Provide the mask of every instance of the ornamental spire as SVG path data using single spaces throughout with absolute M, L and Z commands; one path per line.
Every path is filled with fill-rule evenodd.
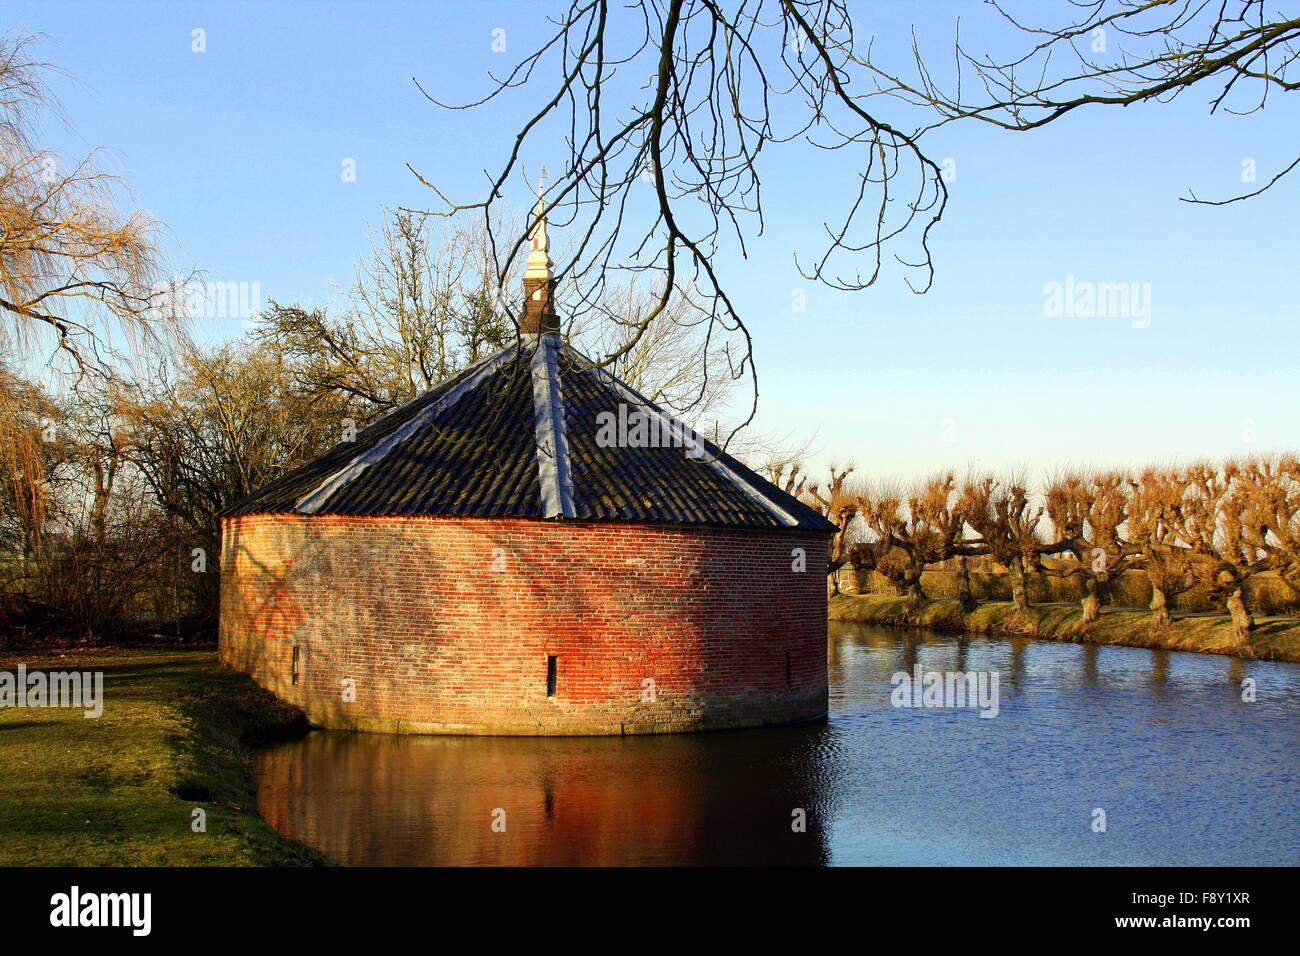
M 552 263 L 549 254 L 549 244 L 545 214 L 545 205 L 544 192 L 547 175 L 546 167 L 542 167 L 537 191 L 538 195 L 535 213 L 535 220 L 530 236 L 530 251 L 527 258 L 526 278 L 550 280 Z
M 524 315 L 520 324 L 520 333 L 525 334 L 540 334 L 559 332 L 559 322 L 554 310 L 553 297 L 555 281 L 552 275 L 552 262 L 549 255 L 549 241 L 546 228 L 544 191 L 547 174 L 544 166 L 539 180 L 537 205 L 530 237 L 530 245 L 523 282 L 525 295 Z

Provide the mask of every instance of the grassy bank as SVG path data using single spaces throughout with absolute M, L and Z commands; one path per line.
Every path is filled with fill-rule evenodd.
M 829 615 L 831 620 L 1036 637 L 1041 639 L 1189 651 L 1269 660 L 1300 661 L 1300 620 L 1294 618 L 1260 619 L 1246 650 L 1236 642 L 1229 617 L 1217 615 L 1177 615 L 1169 627 L 1155 627 L 1149 611 L 1103 607 L 1100 618 L 1085 628 L 1081 628 L 1081 609 L 1076 605 L 1036 605 L 1027 613 L 1017 614 L 1010 603 L 991 602 L 979 605 L 972 613 L 965 614 L 956 600 L 935 600 L 909 611 L 903 597 L 868 594 L 834 596 L 830 601 Z
M 88 720 L 78 708 L 2 708 L 0 719 L 0 865 L 318 865 L 327 861 L 315 851 L 280 836 L 256 814 L 249 747 L 302 727 L 302 716 L 243 677 L 220 667 L 212 651 L 0 652 L 0 671 L 17 672 L 18 665 L 50 671 L 103 671 L 103 714 Z M 193 809 L 206 812 L 206 832 L 192 832 Z

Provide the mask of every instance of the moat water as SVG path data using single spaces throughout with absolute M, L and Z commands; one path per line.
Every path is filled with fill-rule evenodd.
M 728 864 L 888 865 L 1179 865 L 1300 865 L 1300 665 L 1161 651 L 903 631 L 866 625 L 834 624 L 829 635 L 831 708 L 827 722 L 790 728 L 631 738 L 404 737 L 320 731 L 261 752 L 256 759 L 260 811 L 277 829 L 349 865 L 701 865 Z M 919 667 L 924 672 L 985 672 L 998 675 L 998 715 L 982 718 L 977 707 L 894 707 L 895 673 Z M 1243 684 L 1253 683 L 1254 702 L 1243 701 Z

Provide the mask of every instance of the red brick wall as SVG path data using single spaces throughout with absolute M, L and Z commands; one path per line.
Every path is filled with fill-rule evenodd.
M 225 664 L 246 672 L 322 726 L 412 732 L 513 734 L 646 733 L 782 723 L 818 717 L 827 710 L 825 535 L 819 533 L 444 517 L 392 518 L 268 515 L 223 520 L 220 657 Z M 547 655 L 557 657 L 557 694 L 547 697 Z M 806 570 L 794 571 L 794 548 L 806 554 Z M 344 680 L 355 681 L 355 701 L 344 701 Z M 291 675 L 294 645 L 299 648 L 299 682 Z M 647 679 L 654 682 L 655 700 L 643 700 Z

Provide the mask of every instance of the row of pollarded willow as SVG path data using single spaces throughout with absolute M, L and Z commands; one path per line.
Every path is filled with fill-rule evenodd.
M 1255 626 L 1243 589 L 1251 576 L 1271 571 L 1300 596 L 1300 458 L 1288 454 L 1125 473 L 1121 471 L 1070 471 L 1050 480 L 1036 497 L 1021 478 L 974 475 L 960 481 L 949 472 L 906 486 L 851 482 L 851 469 L 833 470 L 827 485 L 813 485 L 797 473 L 775 469 L 772 477 L 830 518 L 839 530 L 830 544 L 830 567 L 877 571 L 901 589 L 913 605 L 927 599 L 920 582 L 926 566 L 954 557 L 984 555 L 1008 569 L 1015 609 L 1029 611 L 1027 574 L 1075 576 L 1082 580 L 1082 623 L 1095 621 L 1108 588 L 1127 570 L 1142 570 L 1152 587 L 1151 609 L 1157 624 L 1170 624 L 1170 599 L 1199 585 L 1226 608 L 1242 641 Z M 1074 558 L 1053 569 L 1043 565 L 1046 554 Z M 972 605 L 963 565 L 963 602 Z

